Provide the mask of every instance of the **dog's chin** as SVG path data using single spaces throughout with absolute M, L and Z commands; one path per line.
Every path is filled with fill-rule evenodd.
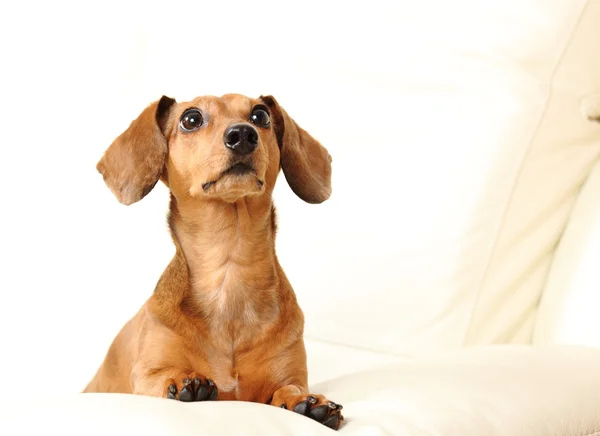
M 252 171 L 240 171 L 236 170 L 224 172 L 216 181 L 203 183 L 201 189 L 202 195 L 220 199 L 224 201 L 232 203 L 245 197 L 258 195 L 264 192 L 264 184 L 256 174 Z

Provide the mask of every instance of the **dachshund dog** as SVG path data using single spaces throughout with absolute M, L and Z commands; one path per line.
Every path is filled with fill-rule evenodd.
M 331 193 L 331 157 L 326 149 L 295 122 L 271 95 L 254 99 L 235 94 L 220 97 L 204 96 L 182 104 L 166 96 L 148 106 L 110 146 L 97 164 L 97 170 L 120 203 L 129 205 L 143 199 L 160 180 L 170 189 L 169 227 L 176 252 L 158 281 L 153 293 L 136 315 L 125 324 L 112 343 L 102 364 L 84 392 L 129 393 L 168 398 L 181 401 L 236 400 L 264 403 L 298 412 L 336 430 L 343 420 L 342 406 L 308 391 L 306 353 L 303 338 L 304 318 L 292 288 L 278 261 L 275 251 L 276 222 L 272 194 L 280 169 L 295 194 L 305 202 L 315 204 L 327 200 Z

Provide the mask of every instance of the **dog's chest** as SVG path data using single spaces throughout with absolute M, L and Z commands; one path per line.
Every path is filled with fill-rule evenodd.
M 259 313 L 262 306 L 256 296 L 256 289 L 249 285 L 255 280 L 246 270 L 233 262 L 229 262 L 209 273 L 199 274 L 194 284 L 194 288 L 197 299 L 208 318 L 213 329 L 222 329 L 224 322 L 236 321 L 246 327 L 251 327 L 259 324 Z
M 245 374 L 243 370 L 240 372 L 231 359 L 227 357 L 213 357 L 208 360 L 208 370 L 206 376 L 214 381 L 219 391 L 219 399 L 224 400 L 238 400 L 243 399 L 251 394 L 247 389 L 248 374 Z
M 223 338 L 219 342 L 213 339 L 211 347 L 206 347 L 203 351 L 205 365 L 198 366 L 207 368 L 205 376 L 212 379 L 218 387 L 219 393 L 219 399 L 228 400 L 260 401 L 268 399 L 263 397 L 263 392 L 270 379 L 269 368 L 272 363 L 265 359 L 265 353 L 261 352 L 259 347 L 244 351 L 234 346 L 234 342 Z
M 239 375 L 234 369 L 232 365 L 228 365 L 227 362 L 221 362 L 220 364 L 212 365 L 213 378 L 220 392 L 224 394 L 230 394 L 233 398 L 238 399 L 240 385 L 239 380 Z

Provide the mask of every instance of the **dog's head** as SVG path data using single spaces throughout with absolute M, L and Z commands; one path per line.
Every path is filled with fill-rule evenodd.
M 300 198 L 309 203 L 322 203 L 331 195 L 331 157 L 325 148 L 295 123 L 273 97 L 265 95 L 255 100 L 235 93 L 220 97 L 206 96 L 180 103 L 166 96 L 148 106 L 107 149 L 97 166 L 107 185 L 121 203 L 128 205 L 140 200 L 150 192 L 160 179 L 165 183 L 176 198 L 210 198 L 233 202 L 246 196 L 271 195 L 278 173 L 281 168 L 289 185 Z

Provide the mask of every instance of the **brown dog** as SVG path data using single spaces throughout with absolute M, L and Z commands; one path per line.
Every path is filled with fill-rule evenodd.
M 337 430 L 342 420 L 341 406 L 321 396 L 308 394 L 306 356 L 303 338 L 304 319 L 293 290 L 278 262 L 275 250 L 275 212 L 271 196 L 280 168 L 294 192 L 307 203 L 320 203 L 329 198 L 331 191 L 331 157 L 324 147 L 296 124 L 271 96 L 254 99 L 232 94 L 221 97 L 200 97 L 183 104 L 164 96 L 146 108 L 110 146 L 96 167 L 120 203 L 128 205 L 140 201 L 161 179 L 172 192 L 168 220 L 176 253 L 158 282 L 153 294 L 115 338 L 102 365 L 84 392 L 119 392 L 171 398 L 182 401 L 237 400 L 265 403 L 295 411 Z

